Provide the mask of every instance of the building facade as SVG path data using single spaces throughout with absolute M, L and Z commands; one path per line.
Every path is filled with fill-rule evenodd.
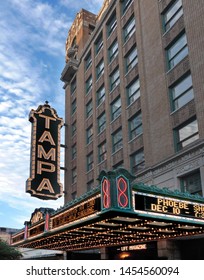
M 102 170 L 113 170 L 123 166 L 136 176 L 135 181 L 190 193 L 204 195 L 204 189 L 204 88 L 204 57 L 203 53 L 204 23 L 203 15 L 204 7 L 201 0 L 192 4 L 189 0 L 162 0 L 158 1 L 146 0 L 105 0 L 102 8 L 97 16 L 83 9 L 78 14 L 70 29 L 66 43 L 66 64 L 61 77 L 66 92 L 65 110 L 66 114 L 65 119 L 66 126 L 65 141 L 65 203 L 83 194 L 98 184 L 97 178 Z M 166 240 L 157 244 L 157 249 L 177 252 L 175 241 L 168 246 Z M 202 242 L 196 240 L 191 242 L 198 242 L 200 247 Z M 180 247 L 185 252 L 185 244 Z
M 11 241 L 11 235 L 17 232 L 19 230 L 17 229 L 2 227 L 0 227 L 0 240 L 2 240 L 8 243 L 9 245 Z

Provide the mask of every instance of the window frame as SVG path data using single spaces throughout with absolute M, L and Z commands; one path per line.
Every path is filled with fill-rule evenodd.
M 87 145 L 91 143 L 93 140 L 93 125 L 89 126 L 86 130 L 86 143 Z
M 74 160 L 77 156 L 77 147 L 76 142 L 73 146 L 72 144 L 71 151 L 71 159 Z
M 170 97 L 171 107 L 172 112 L 177 110 L 181 108 L 187 104 L 189 102 L 194 99 L 194 93 L 192 79 L 191 73 L 183 77 L 175 84 L 169 88 Z M 179 100 L 181 100 L 186 97 L 184 96 L 188 96 L 186 101 L 182 101 L 182 102 L 179 106 Z M 190 83 L 188 83 L 187 79 L 190 79 Z M 187 85 L 186 87 L 185 83 L 186 81 Z M 177 94 L 176 92 L 177 90 Z
M 85 84 L 86 82 L 86 94 L 87 94 L 91 91 L 93 84 L 93 79 L 91 74 L 86 81 Z
M 168 70 L 170 70 L 174 68 L 177 65 L 187 56 L 189 52 L 188 47 L 186 33 L 182 33 L 179 37 L 176 38 L 170 46 L 166 49 L 167 63 Z M 182 40 L 184 39 L 184 44 L 182 44 Z M 175 51 L 172 50 L 175 48 Z M 175 54 L 171 54 L 171 52 L 173 53 Z
M 107 25 L 107 36 L 108 38 L 117 27 L 117 22 L 116 11 L 114 11 L 111 15 L 107 22 L 106 27 Z
M 111 104 L 111 121 L 113 121 L 120 116 L 122 111 L 122 107 L 121 107 L 122 105 L 121 98 L 120 96 L 114 100 Z M 113 110 L 117 102 L 121 103 L 119 105 L 121 106 L 117 106 L 116 105 L 117 109 Z
M 140 98 L 140 80 L 138 75 L 126 88 L 127 95 L 127 99 L 128 103 L 127 101 L 128 106 L 129 106 L 134 102 Z M 136 87 L 134 91 L 134 86 Z M 137 85 L 138 83 L 138 87 Z
M 174 137 L 175 149 L 176 151 L 180 151 L 194 142 L 199 139 L 199 134 L 198 123 L 196 118 L 193 118 L 184 123 L 178 127 L 174 129 Z M 195 121 L 195 125 L 197 128 L 197 130 L 193 131 L 194 132 L 190 134 L 190 133 L 185 137 L 183 139 L 181 132 L 185 133 L 185 130 L 183 129 L 189 130 L 188 126 L 193 124 Z M 184 143 L 186 142 L 188 143 L 183 146 L 182 143 Z M 191 140 L 190 142 L 188 141 Z
M 86 118 L 89 118 L 93 113 L 93 103 L 92 98 L 86 105 Z
M 134 0 L 122 0 L 122 14 L 124 15 L 128 8 L 131 4 L 133 1 Z
M 71 170 L 71 175 L 72 173 L 71 178 L 72 184 L 75 184 L 77 181 L 77 168 L 76 167 Z
M 75 120 L 71 125 L 71 136 L 73 137 L 76 133 L 77 129 L 76 122 Z
M 98 130 L 98 134 L 99 134 L 105 130 L 106 128 L 106 113 L 104 112 L 97 118 Z M 101 124 L 100 121 L 103 120 L 103 121 Z
M 105 88 L 104 83 L 96 92 L 96 96 L 97 94 L 96 98 L 97 106 L 98 106 L 105 101 L 105 97 L 106 91 L 105 93 Z
M 104 65 L 104 60 L 102 59 L 98 64 L 96 67 L 96 80 L 98 80 L 104 73 L 104 69 L 105 63 Z
M 88 172 L 94 169 L 94 164 L 93 151 L 89 153 L 86 157 L 87 168 L 87 172 Z
M 131 170 L 133 174 L 137 174 L 137 173 L 145 168 L 145 161 L 144 150 L 143 148 L 130 155 L 130 160 Z M 140 159 L 138 163 L 136 159 L 137 156 L 142 158 L 141 159 L 141 161 Z M 141 155 L 142 153 L 142 157 Z
M 88 182 L 87 182 L 86 186 L 87 184 L 87 192 L 94 188 L 94 180 L 93 179 Z
M 123 149 L 123 141 L 122 128 L 119 129 L 112 134 L 112 153 L 114 153 L 121 149 L 122 147 Z M 118 135 L 120 136 L 119 139 L 117 139 Z
M 103 36 L 102 31 L 96 40 L 95 43 L 95 53 L 96 55 L 100 52 L 103 47 Z
M 165 11 L 162 15 L 162 19 L 164 32 L 166 32 L 170 30 L 183 14 L 183 9 L 182 0 L 175 0 Z M 175 11 L 174 9 L 179 1 L 181 4 Z M 170 18 L 166 20 L 166 18 L 168 15 L 169 14 L 173 13 L 174 14 L 170 15 Z
M 77 86 L 76 79 L 76 75 L 72 80 L 70 84 L 70 90 L 72 96 L 76 90 Z
M 71 106 L 71 115 L 72 115 L 76 112 L 77 108 L 77 103 L 76 98 L 72 101 Z
M 134 116 L 130 118 L 128 122 L 129 126 L 129 139 L 130 141 L 137 137 L 143 133 L 142 116 L 142 112 L 140 111 L 138 112 L 134 115 Z M 136 125 L 134 124 L 135 120 L 137 124 L 137 120 L 138 122 L 138 124 Z M 133 129 L 131 125 L 133 124 Z
M 108 60 L 110 64 L 115 58 L 118 54 L 119 50 L 119 46 L 117 38 L 111 45 L 108 50 Z M 116 48 L 115 50 L 113 49 Z
M 120 83 L 120 74 L 119 67 L 118 67 L 111 73 L 110 78 L 110 91 L 113 91 Z M 116 76 L 116 77 L 113 76 L 117 75 Z
M 107 158 L 107 145 L 106 141 L 104 142 L 99 145 L 98 146 L 98 163 L 100 163 L 106 160 Z
M 123 28 L 123 32 L 124 42 L 125 43 L 129 40 L 130 36 L 131 38 L 132 36 L 136 30 L 136 21 L 134 15 L 128 20 L 128 21 Z M 127 29 L 131 28 L 130 29 L 130 30 Z
M 92 55 L 90 50 L 89 52 L 85 59 L 85 71 L 87 71 L 90 67 L 92 64 Z
M 131 49 L 125 57 L 126 73 L 132 70 L 134 66 L 135 67 L 138 63 L 138 54 L 137 47 L 135 46 L 132 48 Z M 130 60 L 129 62 L 127 61 Z M 132 56 L 133 54 L 133 58 Z
M 202 185 L 200 170 L 198 169 L 199 170 L 194 170 L 194 171 L 183 176 L 179 178 L 180 182 L 181 191 L 183 192 L 187 192 L 194 195 L 197 194 L 201 195 L 202 196 L 203 196 Z M 196 179 L 197 183 L 199 180 L 199 185 L 197 189 L 193 191 L 190 190 L 189 186 L 187 186 L 185 181 L 188 181 L 194 177 L 194 179 L 196 175 L 197 176 L 200 178 L 196 178 Z

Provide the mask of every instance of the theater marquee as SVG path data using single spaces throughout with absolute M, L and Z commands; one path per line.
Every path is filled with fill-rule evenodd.
M 178 220 L 199 220 L 204 222 L 204 204 L 196 202 L 178 199 L 159 195 L 150 194 L 139 192 L 134 192 L 133 195 L 135 212 L 140 213 L 144 213 L 151 216 L 156 215 L 162 217 L 168 217 L 175 218 Z
M 30 176 L 26 183 L 26 192 L 30 193 L 32 197 L 33 196 L 42 199 L 56 199 L 62 196 L 62 185 L 60 182 L 60 130 L 63 124 L 63 120 L 59 118 L 55 110 L 49 106 L 47 101 L 46 104 L 39 106 L 37 110 L 31 110 L 29 117 L 29 120 L 32 124 L 31 149 L 31 155 Z
M 187 193 L 183 193 L 177 190 L 173 191 L 166 188 L 161 188 L 133 182 L 134 176 L 121 167 L 115 170 L 108 171 L 102 170 L 99 176 L 99 185 L 86 193 L 56 210 L 43 208 L 38 208 L 32 213 L 30 221 L 26 221 L 24 229 L 14 234 L 11 239 L 11 245 L 26 248 L 47 249 L 69 251 L 75 251 L 89 249 L 121 246 L 120 252 L 143 250 L 153 250 L 157 247 L 151 245 L 156 241 L 164 239 L 198 237 L 204 235 L 204 198 L 200 196 Z

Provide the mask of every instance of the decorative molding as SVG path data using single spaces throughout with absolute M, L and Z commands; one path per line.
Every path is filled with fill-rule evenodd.
M 203 161 L 204 153 L 204 141 L 197 143 L 197 145 L 188 150 L 184 151 L 181 151 L 179 155 L 178 153 L 176 156 L 170 158 L 164 162 L 156 166 L 154 166 L 141 173 L 137 175 L 137 182 L 139 181 L 141 182 L 152 181 L 153 179 L 166 173 L 174 170 L 176 174 L 181 176 L 182 175 L 190 171 L 200 167 L 204 165 L 204 159 Z
M 180 192 L 179 190 L 175 190 L 173 191 L 167 188 L 160 188 L 154 185 L 149 185 L 149 186 L 142 183 L 137 183 L 139 184 L 134 184 L 132 187 L 133 190 L 142 191 L 146 193 L 149 193 L 163 195 L 169 197 L 173 197 L 178 198 L 195 201 L 204 202 L 204 198 L 198 194 L 194 195 L 191 194 L 187 192 Z

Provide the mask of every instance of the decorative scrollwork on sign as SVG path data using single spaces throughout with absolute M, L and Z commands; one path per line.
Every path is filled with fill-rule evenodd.
M 129 193 L 128 184 L 126 180 L 122 177 L 120 177 L 117 181 L 118 200 L 118 206 L 122 208 L 126 208 L 129 207 Z
M 110 182 L 107 178 L 104 178 L 103 182 L 102 180 L 102 204 L 103 208 L 108 209 L 110 207 L 111 203 L 110 188 Z

